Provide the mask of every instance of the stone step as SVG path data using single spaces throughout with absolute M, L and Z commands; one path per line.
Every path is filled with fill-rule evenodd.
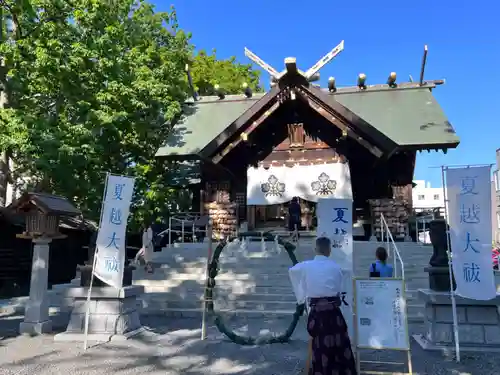
M 268 319 L 271 317 L 275 317 L 279 319 L 291 319 L 295 311 L 289 310 L 278 311 L 266 310 L 260 310 L 262 311 L 240 309 L 236 311 L 226 310 L 217 310 L 217 313 L 221 315 L 226 321 L 230 321 L 236 318 L 257 319 L 261 321 L 264 319 Z M 203 310 L 201 306 L 199 308 L 189 309 L 164 308 L 158 309 L 150 308 L 141 310 L 141 315 L 158 316 L 165 316 L 175 318 L 198 318 L 201 320 L 202 316 Z M 210 314 L 207 314 L 207 319 L 211 319 Z M 201 327 L 201 321 L 200 322 Z
M 250 260 L 243 259 L 236 261 L 223 261 L 219 262 L 219 268 L 224 269 L 230 269 L 239 271 L 252 270 L 264 270 L 266 271 L 281 270 L 285 272 L 293 265 L 291 261 L 287 260 Z M 184 269 L 185 270 L 202 270 L 203 273 L 207 266 L 206 262 L 185 262 L 171 261 L 173 262 L 157 263 L 153 263 L 155 271 L 162 270 L 168 270 L 175 271 Z M 405 270 L 417 270 L 424 273 L 424 268 L 428 266 L 428 258 L 424 261 L 411 260 L 405 262 L 404 265 Z M 361 269 L 368 269 L 375 260 L 370 258 L 369 260 L 364 261 L 355 259 L 353 266 L 354 270 Z M 143 267 L 138 266 L 134 274 L 142 271 Z M 400 262 L 396 262 L 396 266 L 399 270 L 401 267 Z M 388 264 L 392 265 L 394 264 L 391 260 Z
M 272 302 L 277 301 L 295 302 L 295 296 L 291 287 L 280 288 L 272 287 L 236 288 L 227 286 L 223 287 L 217 286 L 214 290 L 214 298 L 224 299 L 236 301 L 268 301 Z M 164 301 L 175 300 L 190 300 L 200 301 L 204 293 L 204 288 L 181 289 L 181 290 L 176 289 L 170 290 L 159 287 L 150 287 L 141 298 L 144 300 L 155 299 Z M 408 290 L 406 293 L 406 299 L 410 305 L 424 305 L 419 300 L 417 291 Z
M 254 300 L 246 301 L 235 301 L 219 298 L 214 300 L 215 309 L 225 311 L 241 310 L 264 311 L 294 311 L 296 306 L 296 301 L 252 301 Z M 157 309 L 195 309 L 202 306 L 202 301 L 196 300 L 175 300 L 143 299 L 143 308 L 150 309 L 148 308 Z
M 269 273 L 264 274 L 236 273 L 227 272 L 221 273 L 216 277 L 216 285 L 232 283 L 239 284 L 246 284 L 268 286 L 271 281 L 277 286 L 291 286 L 290 280 L 287 274 Z M 136 275 L 132 283 L 140 285 L 155 285 L 178 286 L 183 283 L 187 283 L 201 286 L 205 284 L 205 274 L 175 274 L 167 275 L 159 273 L 147 274 L 144 276 Z M 428 276 L 425 272 L 421 274 L 406 274 L 405 279 L 407 286 L 410 285 L 409 289 L 428 288 Z M 354 275 L 360 277 L 367 277 L 369 272 L 366 272 Z
M 234 301 L 229 301 L 217 298 L 214 302 L 216 311 L 228 316 L 237 315 L 248 316 L 252 318 L 264 318 L 273 315 L 292 315 L 295 311 L 295 303 L 289 303 L 285 302 L 281 303 L 273 302 L 247 301 L 238 303 Z M 153 300 L 151 301 L 143 301 L 141 313 L 147 315 L 158 315 L 177 316 L 194 317 L 201 316 L 204 307 L 200 301 L 175 301 Z M 407 308 L 408 322 L 422 322 L 424 317 L 424 305 L 412 304 L 408 303 Z
M 286 319 L 287 323 L 292 317 L 294 310 L 278 311 L 260 311 L 248 310 L 226 311 L 217 310 L 218 312 L 226 321 L 230 321 L 235 318 L 242 318 L 254 320 L 257 322 L 251 324 L 260 324 L 262 320 L 267 319 L 271 317 L 275 317 L 279 319 Z M 201 326 L 202 313 L 203 311 L 201 307 L 200 308 L 190 309 L 156 309 L 158 310 L 150 309 L 141 311 L 141 315 L 152 316 L 162 316 L 172 318 L 195 318 L 200 319 L 200 328 Z M 423 313 L 418 313 L 414 315 L 408 315 L 408 323 L 423 323 L 424 319 Z M 211 319 L 211 317 L 207 315 L 207 319 Z M 307 319 L 303 315 L 302 320 Z
M 259 282 L 263 281 L 267 282 L 275 282 L 278 284 L 290 284 L 288 272 L 277 271 L 271 272 L 245 272 L 239 273 L 234 270 L 220 270 L 216 278 L 216 282 L 232 280 L 237 281 Z M 186 272 L 180 273 L 161 270 L 156 270 L 152 275 L 145 272 L 134 274 L 133 278 L 135 283 L 146 280 L 153 281 L 177 282 L 182 281 L 195 281 L 203 285 L 206 275 L 206 271 L 193 269 Z M 423 271 L 419 272 L 412 270 L 405 270 L 405 278 L 407 283 L 414 283 L 423 284 L 428 283 L 428 274 Z M 363 271 L 354 271 L 356 277 L 367 277 L 369 268 Z M 401 270 L 397 269 L 397 275 L 401 275 Z
M 294 264 L 288 259 L 248 259 L 242 258 L 237 260 L 231 259 L 219 259 L 219 267 L 223 268 L 244 269 L 262 268 L 271 269 L 288 269 Z M 165 269 L 166 270 L 170 269 L 174 270 L 187 268 L 194 269 L 205 269 L 207 265 L 206 261 L 195 261 L 169 260 L 163 263 L 153 262 L 155 270 Z M 405 269 L 419 269 L 423 271 L 423 268 L 428 266 L 429 260 L 428 258 L 424 260 L 418 260 L 412 259 L 404 261 Z M 365 260 L 355 258 L 353 266 L 357 268 L 361 267 L 366 268 L 376 261 L 376 260 L 370 257 Z M 388 262 L 389 266 L 394 264 L 393 260 L 389 260 Z M 398 268 L 402 265 L 398 260 L 396 264 Z M 142 267 L 138 266 L 136 272 L 144 268 Z
M 214 298 L 230 301 L 238 301 L 275 302 L 291 302 L 295 303 L 296 299 L 294 293 L 290 290 L 284 290 L 280 293 L 276 293 L 276 290 L 273 289 L 266 293 L 246 292 L 248 293 L 229 290 L 220 290 L 216 289 L 214 292 Z M 166 291 L 148 292 L 141 297 L 142 300 L 155 300 L 172 301 L 176 300 L 183 301 L 202 301 L 203 297 L 203 290 L 194 290 L 179 292 Z M 413 307 L 417 306 L 422 308 L 424 305 L 415 294 L 411 294 L 407 292 L 406 298 L 408 305 Z
M 279 287 L 271 286 L 241 285 L 234 285 L 227 284 L 225 285 L 217 285 L 214 291 L 229 294 L 240 294 L 244 295 L 261 294 L 281 294 L 294 295 L 291 286 L 277 286 Z M 145 294 L 164 293 L 171 293 L 183 296 L 189 294 L 202 295 L 206 289 L 202 286 L 196 287 L 197 288 L 189 287 L 167 287 L 160 285 L 142 285 L 144 288 Z M 220 287 L 226 288 L 224 290 Z
M 259 246 L 253 245 L 246 250 L 242 249 L 233 250 L 225 248 L 221 253 L 220 258 L 237 257 L 241 257 L 241 256 L 258 258 L 257 257 L 273 258 L 281 256 L 288 257 L 286 250 L 281 246 L 279 251 L 273 246 L 269 246 L 264 250 Z M 189 257 L 200 258 L 206 258 L 208 253 L 208 249 L 192 251 L 181 249 L 173 249 L 170 251 L 153 253 L 153 259 L 181 259 Z M 398 248 L 398 252 L 403 259 L 406 257 L 413 257 L 417 259 L 421 258 L 430 257 L 433 253 L 432 249 L 424 249 Z M 354 249 L 354 256 L 366 258 L 369 257 L 375 257 L 375 248 L 367 250 L 360 249 L 355 246 Z M 313 257 L 315 254 L 314 249 L 306 249 L 298 247 L 293 251 L 297 255 Z M 392 249 L 388 254 L 391 259 L 392 257 Z
M 246 301 L 269 302 L 289 302 L 296 303 L 296 298 L 292 291 L 283 291 L 283 293 L 234 293 L 233 291 L 223 290 L 214 290 L 214 298 L 229 301 Z M 146 301 L 151 299 L 159 299 L 167 301 L 173 301 L 177 300 L 182 301 L 184 300 L 189 301 L 196 301 L 201 302 L 203 299 L 203 291 L 199 290 L 200 291 L 194 291 L 183 293 L 170 292 L 158 293 L 149 293 L 142 296 L 141 299 Z
M 242 260 L 233 264 L 228 262 L 219 263 L 220 270 L 225 270 L 237 272 L 257 272 L 266 273 L 279 271 L 283 273 L 287 273 L 292 264 L 291 262 L 280 262 L 282 263 L 268 261 L 250 262 Z M 168 263 L 164 264 L 153 264 L 155 272 L 171 272 L 171 273 L 183 271 L 187 273 L 204 273 L 206 270 L 206 264 L 195 264 L 191 263 L 181 264 L 175 264 Z M 405 271 L 410 272 L 418 272 L 425 273 L 424 268 L 428 266 L 428 262 L 420 262 L 422 263 L 412 261 L 411 263 L 404 264 Z M 374 262 L 374 260 L 370 260 L 365 263 L 357 261 L 354 262 L 353 268 L 355 271 L 368 269 Z M 138 267 L 134 274 L 143 274 L 144 270 L 143 267 Z M 400 263 L 396 263 L 396 268 L 401 269 Z M 391 261 L 389 264 L 394 265 Z

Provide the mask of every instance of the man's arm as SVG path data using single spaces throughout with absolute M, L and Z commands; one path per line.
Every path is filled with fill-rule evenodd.
M 301 304 L 305 302 L 306 297 L 305 293 L 303 280 L 304 276 L 304 263 L 298 263 L 289 269 L 289 274 L 290 280 L 292 284 L 293 290 L 297 300 L 297 303 Z

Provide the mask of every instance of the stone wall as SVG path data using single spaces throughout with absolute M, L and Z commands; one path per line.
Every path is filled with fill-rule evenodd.
M 471 347 L 500 347 L 500 317 L 498 309 L 500 302 L 499 297 L 489 301 L 478 301 L 463 298 L 456 296 L 457 312 L 457 316 L 460 345 Z M 433 345 L 450 347 L 454 345 L 453 317 L 451 299 L 448 293 L 438 292 L 434 292 L 427 290 L 419 290 L 419 297 L 425 301 L 425 313 L 426 339 Z
M 392 199 L 371 199 L 369 202 L 371 209 L 371 215 L 374 225 L 374 232 L 371 234 L 381 239 L 384 231 L 381 220 L 380 215 L 383 214 L 392 235 L 395 240 L 404 239 L 408 234 L 408 222 L 411 205 L 405 200 L 396 198 Z
M 228 202 L 211 202 L 206 204 L 205 205 L 205 212 L 207 212 L 213 223 L 213 238 L 219 239 L 231 235 L 235 235 L 238 227 L 238 206 L 236 203 Z
M 459 340 L 461 344 L 474 345 L 500 345 L 500 321 L 498 312 L 496 306 L 457 306 L 457 315 L 459 331 Z M 426 305 L 426 311 L 427 339 L 438 344 L 454 344 L 453 318 L 451 306 L 439 305 Z

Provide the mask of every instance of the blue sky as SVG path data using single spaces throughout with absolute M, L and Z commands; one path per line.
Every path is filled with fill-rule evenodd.
M 354 86 L 358 73 L 366 73 L 368 84 L 384 83 L 391 71 L 397 72 L 399 82 L 408 81 L 409 74 L 418 80 L 424 44 L 429 48 L 425 79 L 446 79 L 446 84 L 435 89 L 434 93 L 461 139 L 459 147 L 445 155 L 441 152 L 420 153 L 417 159 L 415 178 L 430 180 L 433 186 L 441 186 L 441 172 L 431 166 L 494 163 L 496 149 L 500 147 L 500 117 L 496 112 L 500 107 L 500 95 L 497 88 L 500 83 L 500 21 L 498 17 L 500 3 L 493 0 L 459 1 L 444 0 L 368 1 L 312 1 L 256 0 L 248 1 L 210 0 L 178 0 L 173 3 L 177 10 L 180 27 L 193 33 L 193 43 L 200 49 L 216 49 L 219 57 L 224 58 L 235 55 L 240 62 L 248 62 L 242 50 L 247 47 L 279 71 L 284 67 L 283 59 L 288 56 L 296 57 L 299 68 L 305 70 L 341 41 L 345 39 L 345 49 L 335 60 L 321 70 L 321 82 L 324 87 L 329 76 L 334 76 L 339 86 Z M 167 10 L 172 2 L 154 0 L 158 10 Z M 263 82 L 267 87 L 269 76 L 263 72 Z

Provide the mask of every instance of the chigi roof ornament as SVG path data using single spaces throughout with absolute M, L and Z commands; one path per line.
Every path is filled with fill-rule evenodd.
M 255 54 L 245 47 L 245 55 L 256 64 L 270 74 L 271 78 L 271 82 L 277 82 L 287 73 L 298 73 L 305 77 L 310 82 L 319 80 L 319 71 L 339 54 L 344 50 L 344 41 L 342 41 L 327 54 L 321 58 L 318 62 L 305 72 L 297 69 L 295 57 L 289 57 L 285 58 L 285 63 L 286 69 L 280 72 L 268 64 Z

